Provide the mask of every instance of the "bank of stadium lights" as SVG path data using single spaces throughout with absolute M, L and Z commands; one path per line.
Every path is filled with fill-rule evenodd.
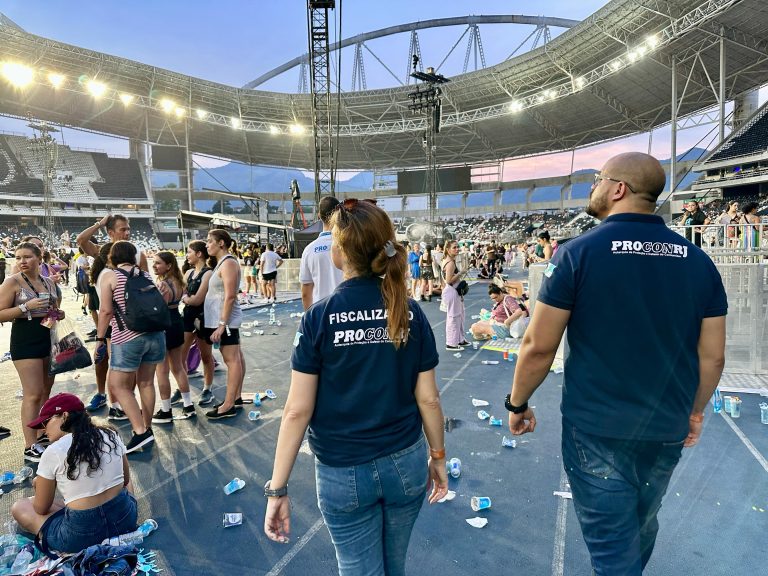
M 296 123 L 290 125 L 289 130 L 292 135 L 296 135 L 296 136 L 304 134 L 305 130 L 305 128 L 303 125 Z
M 237 117 L 231 117 L 230 119 L 230 123 L 232 127 L 232 128 L 236 129 L 240 128 L 242 124 L 241 120 Z
M 524 107 L 523 103 L 519 100 L 515 100 L 508 104 L 510 112 L 515 113 L 520 112 Z
M 208 113 L 206 110 L 202 109 L 197 109 L 196 111 L 196 115 L 199 120 L 203 120 L 207 117 Z
M 54 89 L 58 89 L 64 84 L 65 78 L 61 73 L 50 72 L 47 77 L 50 84 Z
M 130 94 L 125 93 L 121 93 L 119 97 L 121 101 L 125 106 L 129 106 L 134 100 L 134 96 Z
M 177 118 L 182 118 L 186 116 L 186 109 L 182 107 L 177 107 L 174 109 L 174 113 Z
M 101 97 L 105 94 L 107 90 L 107 86 L 103 83 L 95 80 L 88 80 L 86 83 L 86 88 L 93 97 L 97 99 Z
M 619 70 L 623 65 L 623 61 L 620 59 L 616 59 L 610 63 L 610 67 L 614 72 Z
M 35 73 L 34 69 L 19 63 L 9 62 L 3 62 L 0 68 L 3 77 L 16 88 L 23 88 L 31 83 L 34 79 Z
M 166 113 L 170 114 L 177 107 L 175 103 L 171 100 L 167 98 L 162 98 L 159 103 L 161 109 Z
M 585 77 L 581 76 L 577 78 L 576 78 L 573 83 L 575 88 L 575 90 L 579 90 L 583 88 L 586 85 L 587 81 Z
M 280 130 L 277 126 L 273 125 L 270 125 L 269 130 L 270 134 L 275 135 L 276 135 L 280 134 Z

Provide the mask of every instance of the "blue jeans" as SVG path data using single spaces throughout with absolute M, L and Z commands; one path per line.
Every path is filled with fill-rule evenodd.
M 417 442 L 405 449 L 360 465 L 345 467 L 326 466 L 317 460 L 315 468 L 319 508 L 330 533 L 336 552 L 340 576 L 386 575 L 393 576 L 405 574 L 406 554 L 412 529 L 425 498 L 428 475 L 426 445 L 423 435 Z
M 576 513 L 590 554 L 594 573 L 598 576 L 640 576 L 652 553 L 658 529 L 657 514 L 673 472 L 681 456 L 683 442 L 658 442 L 623 440 L 593 436 L 579 430 L 563 418 L 562 450 L 564 466 L 571 486 Z

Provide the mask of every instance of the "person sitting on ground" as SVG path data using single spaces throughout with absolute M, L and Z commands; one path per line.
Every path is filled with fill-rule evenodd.
M 486 340 L 495 336 L 501 339 L 511 337 L 510 328 L 513 323 L 522 318 L 528 317 L 528 311 L 525 306 L 521 306 L 518 300 L 505 292 L 498 286 L 491 283 L 488 287 L 488 294 L 494 303 L 489 321 L 483 320 L 477 322 L 470 327 L 473 337 L 477 340 Z
M 134 531 L 137 523 L 137 502 L 133 496 L 125 446 L 117 433 L 111 426 L 94 424 L 80 399 L 71 394 L 62 393 L 48 399 L 36 419 L 28 423 L 29 428 L 44 430 L 52 442 L 42 456 L 32 485 L 35 493 L 33 497 L 20 499 L 11 508 L 12 515 L 22 529 L 38 536 L 42 550 L 74 553 L 109 538 Z M 55 499 L 56 490 L 63 496 L 59 501 Z

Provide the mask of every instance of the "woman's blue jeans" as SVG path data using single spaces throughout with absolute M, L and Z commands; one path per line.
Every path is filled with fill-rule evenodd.
M 326 466 L 317 460 L 315 470 L 319 507 L 335 547 L 340 576 L 386 575 L 397 576 L 405 574 L 406 555 L 411 532 L 425 497 L 428 475 L 426 444 L 423 435 L 417 442 L 405 449 L 360 465 L 345 467 Z
M 562 447 L 564 467 L 571 486 L 576 514 L 591 557 L 594 573 L 598 576 L 640 576 L 652 553 L 659 527 L 657 515 L 672 475 L 681 455 L 683 442 L 659 442 L 623 440 L 600 437 L 585 433 L 563 419 Z

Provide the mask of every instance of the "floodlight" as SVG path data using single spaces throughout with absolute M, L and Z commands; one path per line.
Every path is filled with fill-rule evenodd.
M 176 107 L 174 111 L 175 114 L 177 118 L 183 118 L 186 114 L 186 110 L 182 107 Z
M 164 98 L 160 100 L 160 106 L 163 110 L 163 111 L 167 113 L 171 113 L 176 107 L 176 104 L 171 100 L 167 98 Z
M 641 58 L 645 55 L 648 50 L 647 46 L 643 44 L 640 44 L 636 49 L 637 55 Z
M 21 89 L 31 83 L 34 78 L 34 69 L 18 63 L 4 62 L 2 65 L 2 75 L 14 86 Z
M 521 111 L 523 108 L 523 104 L 519 101 L 517 100 L 510 102 L 509 107 L 510 111 L 514 113 Z
M 48 80 L 53 88 L 57 88 L 61 87 L 64 82 L 65 78 L 63 75 L 56 73 L 52 72 L 48 74 Z
M 300 124 L 296 123 L 291 125 L 289 129 L 291 133 L 292 134 L 296 135 L 300 135 L 304 133 L 305 131 L 305 127 Z
M 623 63 L 620 59 L 617 59 L 610 63 L 610 67 L 613 71 L 617 71 L 618 70 L 622 67 Z
M 578 89 L 582 88 L 586 85 L 586 81 L 587 82 L 585 77 L 582 76 L 575 79 L 575 84 Z
M 280 134 L 280 129 L 276 126 L 271 124 L 269 128 L 270 134 L 275 135 Z
M 239 118 L 235 117 L 231 117 L 230 122 L 231 122 L 231 126 L 235 129 L 239 129 L 241 126 L 241 121 Z
M 544 96 L 548 99 L 553 99 L 557 96 L 557 92 L 552 89 L 550 89 L 544 92 Z
M 134 96 L 130 94 L 124 93 L 119 95 L 119 97 L 123 104 L 126 106 L 130 105 L 134 99 Z
M 86 84 L 86 88 L 91 94 L 95 98 L 99 98 L 105 94 L 107 87 L 104 83 L 94 80 L 89 80 Z
M 197 119 L 202 120 L 206 118 L 208 114 L 208 112 L 202 109 L 197 109 L 196 111 Z
M 637 51 L 633 50 L 628 52 L 628 57 L 631 62 L 634 62 L 639 59 L 639 55 Z
M 658 36 L 654 35 L 650 35 L 646 38 L 646 42 L 648 46 L 652 49 L 656 48 L 660 42 Z

